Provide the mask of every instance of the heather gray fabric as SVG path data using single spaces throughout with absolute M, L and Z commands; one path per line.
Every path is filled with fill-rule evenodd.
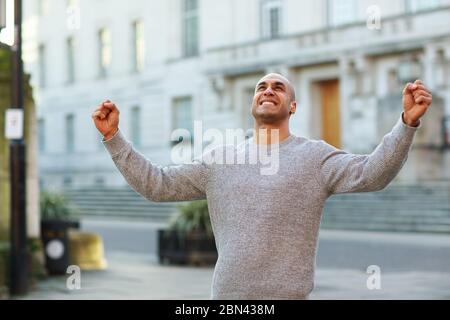
M 278 146 L 280 163 L 278 173 L 274 175 L 261 175 L 260 164 L 225 165 L 206 163 L 202 156 L 191 164 L 164 167 L 153 164 L 133 148 L 120 131 L 112 138 L 104 143 L 114 162 L 131 187 L 145 198 L 154 201 L 180 201 L 200 199 L 207 199 L 219 256 L 214 272 L 211 295 L 212 299 L 305 299 L 313 289 L 316 251 L 321 217 L 325 201 L 330 195 L 338 193 L 378 191 L 387 186 L 397 174 L 405 162 L 417 128 L 408 127 L 400 118 L 392 131 L 384 137 L 380 145 L 369 155 L 354 155 L 339 150 L 322 141 L 316 141 L 292 135 Z M 249 154 L 257 146 L 250 139 L 242 152 L 242 145 L 234 151 Z

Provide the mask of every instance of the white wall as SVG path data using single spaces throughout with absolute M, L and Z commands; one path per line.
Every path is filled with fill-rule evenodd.
M 448 10 L 414 16 L 410 30 L 402 19 L 396 22 L 396 33 L 390 19 L 380 32 L 368 31 L 365 27 L 366 8 L 373 4 L 380 5 L 383 19 L 404 13 L 404 2 L 388 0 L 358 1 L 358 16 L 363 23 L 329 34 L 327 39 L 322 36 L 300 40 L 296 35 L 327 28 L 326 0 L 314 1 L 283 0 L 283 34 L 288 36 L 275 41 L 261 42 L 260 5 L 258 0 L 200 0 L 200 57 L 182 58 L 181 23 L 181 0 L 150 1 L 144 0 L 121 1 L 117 0 L 80 0 L 81 23 L 79 29 L 69 30 L 66 24 L 66 1 L 49 0 L 50 10 L 46 16 L 38 17 L 35 0 L 25 0 L 24 58 L 27 71 L 31 73 L 39 117 L 46 119 L 47 149 L 41 156 L 40 163 L 44 178 L 54 185 L 62 182 L 61 172 L 74 172 L 74 184 L 92 184 L 96 177 L 103 176 L 107 183 L 117 185 L 125 183 L 100 144 L 90 116 L 95 107 L 103 100 L 110 99 L 116 102 L 122 111 L 121 130 L 129 136 L 129 110 L 136 105 L 141 106 L 142 126 L 142 145 L 139 150 L 157 163 L 170 163 L 170 138 L 173 100 L 179 97 L 193 96 L 194 120 L 204 120 L 205 127 L 226 128 L 237 128 L 245 123 L 246 110 L 251 108 L 245 104 L 244 89 L 253 87 L 264 73 L 272 68 L 287 70 L 297 92 L 299 106 L 297 114 L 292 119 L 292 130 L 295 134 L 316 139 L 320 138 L 320 118 L 314 82 L 331 78 L 340 78 L 344 86 L 341 96 L 342 123 L 344 148 L 351 150 L 361 150 L 374 143 L 374 99 L 387 94 L 387 70 L 396 67 L 403 53 L 382 53 L 372 58 L 371 77 L 376 91 L 363 102 L 372 106 L 363 111 L 363 118 L 366 124 L 352 123 L 350 115 L 359 102 L 346 94 L 348 90 L 341 64 L 344 58 L 351 60 L 367 51 L 388 46 L 402 47 L 420 41 L 442 44 L 450 52 L 448 33 Z M 143 19 L 146 49 L 145 68 L 142 73 L 131 73 L 131 55 L 132 23 L 137 19 Z M 111 74 L 103 80 L 98 77 L 98 29 L 106 26 L 111 30 L 113 52 Z M 74 36 L 78 45 L 76 57 L 76 79 L 74 84 L 67 84 L 66 38 L 70 35 Z M 68 112 L 75 114 L 76 134 L 76 153 L 67 155 L 65 149 L 65 116 Z M 37 48 L 43 42 L 47 49 L 47 87 L 38 88 Z M 235 106 L 231 109 L 219 109 L 220 98 L 212 88 L 210 80 L 215 77 L 225 77 L 225 104 Z M 440 90 L 449 111 L 449 88 Z M 433 39 L 441 33 L 442 39 Z M 237 50 L 226 48 L 235 45 Z M 246 43 L 256 43 L 245 48 Z M 449 6 L 450 0 L 443 0 Z

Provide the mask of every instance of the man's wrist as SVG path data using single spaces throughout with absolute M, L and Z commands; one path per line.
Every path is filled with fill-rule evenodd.
M 107 141 L 114 137 L 118 131 L 118 128 L 114 130 L 110 133 L 108 133 L 103 136 L 103 140 L 106 141 Z
M 402 113 L 402 119 L 404 123 L 405 124 L 411 127 L 418 127 L 420 124 L 420 120 L 414 121 L 412 121 L 405 117 L 405 113 Z

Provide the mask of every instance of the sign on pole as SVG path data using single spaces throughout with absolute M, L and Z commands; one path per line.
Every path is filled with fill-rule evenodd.
M 6 0 L 0 0 L 0 30 L 6 27 Z
M 23 137 L 23 119 L 24 121 L 23 113 L 23 109 L 8 109 L 6 112 L 5 135 L 7 139 L 22 139 Z

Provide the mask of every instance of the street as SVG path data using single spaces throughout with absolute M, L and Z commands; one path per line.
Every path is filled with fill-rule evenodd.
M 399 271 L 421 271 L 450 272 L 450 235 L 404 234 L 373 232 L 339 231 L 321 229 L 320 236 L 317 263 L 317 268 L 331 268 L 365 270 L 370 265 L 379 265 L 384 272 Z M 164 224 L 155 224 L 150 222 L 136 221 L 123 221 L 97 220 L 89 219 L 82 222 L 83 230 L 99 233 L 103 236 L 106 253 L 121 252 L 144 254 L 156 259 L 157 249 L 157 240 L 156 229 L 164 228 Z
M 310 299 L 450 299 L 450 235 L 413 234 L 321 230 L 318 252 L 315 287 Z M 65 288 L 65 277 L 53 278 L 42 282 L 36 291 L 27 296 L 27 299 L 208 299 L 213 268 L 190 268 L 162 266 L 157 264 L 157 253 L 156 230 L 164 225 L 141 221 L 118 221 L 85 219 L 82 223 L 83 230 L 102 234 L 109 266 L 108 271 L 82 272 L 82 289 L 72 291 Z M 366 283 L 369 276 L 366 269 L 372 265 L 379 266 L 381 273 L 381 289 L 369 290 Z

